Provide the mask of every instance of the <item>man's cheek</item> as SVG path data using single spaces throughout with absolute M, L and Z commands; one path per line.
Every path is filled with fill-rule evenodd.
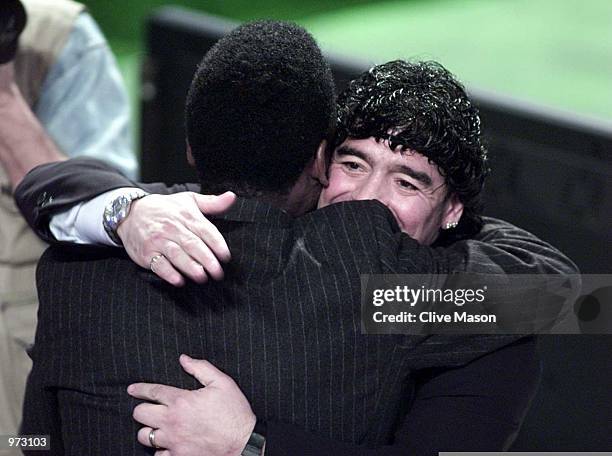
M 418 234 L 420 225 L 418 221 L 424 217 L 424 214 L 421 214 L 418 207 L 411 202 L 393 197 L 386 201 L 386 205 L 393 215 L 402 231 L 403 232 L 414 238 Z
M 332 187 L 330 182 L 330 186 L 322 190 L 321 195 L 319 199 L 319 207 L 324 207 L 332 203 L 336 194 L 336 193 Z
M 334 188 L 331 180 L 328 186 L 328 187 L 322 189 L 319 200 L 318 205 L 319 208 L 321 208 L 331 204 L 334 193 L 335 195 Z
M 340 172 L 332 170 L 330 174 L 329 183 L 328 187 L 324 188 L 322 192 L 320 201 L 324 203 L 329 204 L 333 202 L 344 201 L 348 199 L 351 192 L 352 186 L 347 178 L 341 175 Z

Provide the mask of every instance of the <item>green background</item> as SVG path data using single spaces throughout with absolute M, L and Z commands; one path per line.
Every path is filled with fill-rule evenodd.
M 161 0 L 92 0 L 84 2 L 107 36 L 118 58 L 136 108 L 139 63 L 143 50 L 143 35 L 145 19 L 155 7 L 173 4 L 240 20 L 259 18 L 290 19 L 302 24 L 316 37 L 323 48 L 353 56 L 370 63 L 378 63 L 396 58 L 434 59 L 441 62 L 469 86 L 486 89 L 544 106 L 612 124 L 612 0 L 415 0 L 393 1 L 342 0 L 338 1 L 308 0 L 301 1 L 185 0 L 168 3 Z

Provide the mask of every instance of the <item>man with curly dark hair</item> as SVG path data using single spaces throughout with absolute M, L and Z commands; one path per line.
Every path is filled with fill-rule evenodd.
M 435 241 L 440 229 L 459 220 L 464 204 L 471 204 L 468 193 L 457 196 L 467 186 L 441 154 L 425 148 L 433 141 L 408 135 L 410 118 L 389 109 L 389 123 L 377 122 L 376 107 L 404 95 L 400 87 L 346 106 L 357 115 L 339 114 L 344 121 L 327 174 L 321 140 L 328 135 L 334 111 L 326 64 L 314 68 L 315 80 L 308 80 L 312 65 L 303 66 L 302 51 L 321 59 L 310 38 L 291 25 L 246 25 L 218 43 L 198 70 L 187 104 L 187 137 L 204 187 L 211 191 L 233 182 L 241 196 L 259 196 L 261 200 L 239 199 L 229 213 L 215 219 L 235 254 L 224 282 L 174 289 L 111 253 L 51 250 L 40 265 L 41 323 L 33 356 L 39 367 L 29 385 L 30 410 L 37 406 L 36 391 L 61 396 L 61 422 L 69 423 L 67 452 L 98 447 L 107 453 L 119 452 L 136 432 L 141 445 L 164 447 L 177 454 L 238 454 L 248 441 L 250 454 L 261 454 L 261 432 L 267 435 L 266 455 L 321 454 L 428 454 L 447 449 L 503 449 L 512 441 L 534 389 L 538 370 L 532 340 L 486 336 L 467 343 L 435 336 L 424 341 L 396 335 L 368 336 L 359 332 L 360 273 L 522 271 L 573 272 L 571 262 L 554 249 L 522 231 L 492 223 L 483 240 L 457 243 L 445 251 L 423 247 Z M 130 228 L 140 213 L 158 226 L 170 226 L 152 208 L 169 215 L 168 201 L 152 195 L 135 202 L 127 219 L 124 196 L 117 197 L 105 212 L 124 222 L 105 227 L 145 257 L 144 265 L 158 272 L 172 260 L 178 269 L 189 271 L 196 262 L 200 273 L 185 273 L 200 282 L 206 279 L 199 257 L 188 247 L 207 230 L 187 222 L 187 242 L 174 238 L 172 250 L 159 250 L 152 257 L 142 245 L 142 232 Z M 39 168 L 29 175 L 17 195 L 27 199 L 56 183 L 89 185 L 79 197 L 57 198 L 44 206 L 33 204 L 28 219 L 51 241 L 47 218 L 76 202 L 111 188 L 135 185 L 104 166 L 81 161 Z M 323 209 L 292 219 L 280 209 L 293 210 L 308 200 L 298 188 L 313 182 L 313 175 L 326 187 L 319 201 Z M 131 384 L 129 395 L 149 401 L 133 409 L 140 431 L 125 410 L 137 404 L 116 389 L 127 381 L 162 382 L 171 385 Z M 181 356 L 180 365 L 198 381 L 182 373 L 173 362 L 182 351 L 221 366 L 226 375 L 207 362 Z M 444 118 L 434 99 L 414 116 Z M 304 166 L 318 151 L 313 168 L 300 176 L 289 153 L 295 153 Z M 80 292 L 57 290 L 53 282 L 60 277 L 63 283 L 80 283 Z M 514 244 L 533 252 L 520 259 L 505 249 Z M 94 401 L 100 421 L 82 412 Z M 33 434 L 44 430 L 31 418 L 26 429 Z M 375 202 L 330 203 L 378 198 L 392 211 Z M 368 90 L 368 84 L 351 86 L 356 96 Z M 401 68 L 422 65 L 395 62 L 388 69 Z M 452 171 L 454 188 L 446 189 L 445 179 Z M 256 29 L 266 39 L 254 39 L 247 31 Z M 268 428 L 255 427 L 255 412 Z M 206 72 L 211 65 L 220 65 L 223 70 Z M 205 115 L 215 128 L 197 119 Z M 48 182 L 30 187 L 41 177 Z M 195 203 L 193 195 L 179 201 Z M 301 116 L 321 118 L 302 122 Z M 453 87 L 456 81 L 443 71 Z M 134 443 L 133 452 L 145 450 Z M 158 186 L 144 188 L 167 192 Z M 210 267 L 210 276 L 221 276 Z M 455 144 L 452 134 L 446 144 Z
M 429 244 L 438 238 L 439 228 L 447 227 L 440 219 L 442 208 L 461 202 L 462 214 L 454 213 L 452 223 L 459 223 L 453 230 L 443 230 L 438 243 L 444 243 L 474 235 L 482 226 L 480 197 L 488 170 L 487 152 L 482 142 L 479 114 L 460 82 L 438 62 L 412 62 L 397 60 L 373 67 L 351 82 L 338 99 L 338 130 L 330 170 L 330 188 L 323 189 L 321 199 L 322 205 L 343 200 L 343 195 L 350 191 L 354 198 L 355 188 L 333 188 L 349 179 L 338 172 L 337 179 L 335 163 L 353 166 L 359 187 L 370 185 L 367 196 L 371 197 L 372 187 L 363 176 L 373 173 L 359 167 L 363 164 L 367 168 L 365 161 L 387 156 L 399 166 L 413 163 L 415 167 L 435 166 L 436 183 L 417 173 L 404 173 L 401 183 L 405 191 L 399 198 L 393 198 L 394 187 L 388 186 L 380 191 L 380 196 L 397 206 L 394 212 L 404 230 L 421 242 Z M 418 204 L 403 208 L 398 202 L 404 196 L 427 195 L 426 203 L 438 209 L 438 213 L 422 215 Z M 431 233 L 416 233 L 408 226 L 416 220 L 428 219 L 432 229 Z M 364 157 L 364 149 L 373 152 Z M 394 152 L 393 159 L 385 150 Z

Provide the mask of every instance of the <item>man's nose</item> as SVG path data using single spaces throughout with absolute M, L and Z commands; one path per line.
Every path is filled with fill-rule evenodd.
M 384 202 L 384 186 L 382 181 L 376 177 L 373 176 L 361 182 L 359 186 L 355 188 L 352 195 L 354 200 L 369 200 L 376 199 Z

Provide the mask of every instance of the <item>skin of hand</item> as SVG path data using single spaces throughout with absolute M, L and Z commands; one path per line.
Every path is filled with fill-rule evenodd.
M 228 246 L 220 232 L 203 214 L 212 215 L 222 214 L 236 202 L 236 195 L 230 191 L 220 195 L 202 195 L 192 192 L 184 192 L 171 195 L 149 195 L 133 202 L 129 214 L 119 226 L 117 232 L 123 243 L 130 258 L 143 268 L 149 269 L 152 258 L 162 254 L 155 262 L 155 273 L 164 280 L 175 286 L 184 285 L 184 279 L 182 274 L 199 283 L 205 283 L 209 277 L 215 280 L 222 280 L 223 272 L 220 262 L 228 262 L 231 258 Z
M 206 282 L 209 274 L 215 280 L 223 279 L 223 270 L 219 261 L 226 262 L 230 260 L 230 253 L 223 237 L 212 223 L 203 214 L 209 215 L 220 214 L 235 202 L 236 195 L 231 192 L 227 192 L 217 197 L 186 192 L 172 195 L 151 195 L 134 202 L 128 216 L 118 228 L 117 232 L 132 260 L 142 267 L 149 269 L 151 259 L 157 255 L 164 254 L 155 263 L 154 271 L 159 277 L 173 285 L 181 287 L 184 283 L 184 275 L 200 283 Z M 286 203 L 286 210 L 294 216 L 302 215 L 315 207 L 322 189 L 328 185 L 322 158 L 307 165 L 308 171 L 302 174 L 294 186 L 295 195 L 290 195 Z M 325 140 L 319 148 L 318 154 L 323 154 L 326 146 Z
M 246 398 L 232 378 L 219 370 L 207 361 L 193 359 L 186 355 L 181 355 L 179 361 L 185 371 L 196 378 L 205 387 L 192 391 L 159 384 L 138 383 L 130 385 L 127 391 L 133 397 L 147 401 L 135 407 L 133 413 L 134 419 L 145 426 L 138 431 L 138 441 L 145 446 L 150 446 L 149 436 L 150 430 L 155 429 L 155 444 L 166 451 L 158 451 L 155 455 L 168 454 L 175 456 L 207 455 L 212 456 L 240 456 L 248 441 L 256 423 L 256 418 Z
M 65 160 L 66 156 L 62 154 L 54 143 L 49 137 L 27 104 L 15 82 L 14 66 L 11 62 L 0 66 L 0 163 L 6 172 L 11 182 L 12 188 L 16 187 L 23 178 L 32 168 L 48 162 Z

